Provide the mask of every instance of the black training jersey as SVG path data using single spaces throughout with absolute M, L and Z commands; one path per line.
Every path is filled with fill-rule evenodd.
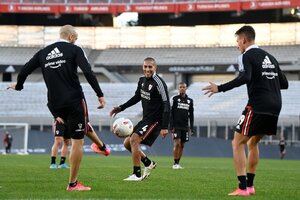
M 186 95 L 182 96 L 183 95 L 177 95 L 172 98 L 171 109 L 170 129 L 174 129 L 173 128 L 177 129 L 186 130 L 190 129 L 193 130 L 194 120 L 194 113 L 193 100 Z
M 252 106 L 253 112 L 278 116 L 280 112 L 282 104 L 281 95 L 280 89 L 288 89 L 288 82 L 285 76 L 282 72 L 276 59 L 270 54 L 254 45 L 253 46 L 248 47 L 244 53 L 240 55 L 239 60 L 239 76 L 233 80 L 226 83 L 218 87 L 219 91 L 223 91 L 224 92 L 244 84 L 247 84 L 248 97 L 249 97 L 247 105 Z
M 48 90 L 48 107 L 51 109 L 64 107 L 83 99 L 84 97 L 77 73 L 78 66 L 82 71 L 87 80 L 94 90 L 99 98 L 103 96 L 103 94 L 97 80 L 85 55 L 84 51 L 78 46 L 61 39 L 58 41 L 40 50 L 32 57 L 30 61 L 25 64 L 18 76 L 16 88 L 18 90 L 23 89 L 23 85 L 28 75 L 32 73 L 35 69 L 40 67 Z
M 149 119 L 152 121 L 158 121 L 160 124 L 162 129 L 167 129 L 169 124 L 169 119 L 170 107 L 167 86 L 163 79 L 156 74 L 155 74 L 150 78 L 142 77 L 139 79 L 137 88 L 134 96 L 121 106 L 122 111 L 131 106 L 141 101 L 143 110 L 143 119 Z

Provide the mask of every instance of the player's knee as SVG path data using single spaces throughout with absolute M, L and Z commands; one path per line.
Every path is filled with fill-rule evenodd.
M 181 144 L 180 141 L 176 140 L 174 140 L 174 147 L 177 148 L 181 148 Z
M 69 145 L 70 143 L 70 139 L 64 139 L 64 143 L 65 145 Z
M 128 137 L 124 140 L 123 144 L 125 148 L 129 151 L 131 151 L 130 142 L 130 137 Z
M 241 145 L 241 143 L 235 139 L 233 139 L 232 142 L 232 149 L 235 150 Z
M 55 146 L 60 146 L 62 144 L 62 140 L 58 137 L 56 137 L 54 143 Z
M 140 144 L 141 140 L 141 139 L 139 135 L 134 133 L 134 134 L 131 135 L 130 140 L 130 146 L 132 147 Z

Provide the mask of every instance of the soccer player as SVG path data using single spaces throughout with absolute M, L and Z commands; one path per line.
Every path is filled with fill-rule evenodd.
M 82 88 L 80 84 L 77 72 L 78 67 L 81 69 L 85 77 L 95 92 L 100 105 L 98 109 L 103 108 L 106 103 L 101 89 L 82 48 L 74 44 L 77 39 L 78 35 L 74 27 L 70 25 L 61 26 L 60 33 L 60 39 L 56 42 L 47 46 L 36 53 L 24 66 L 18 75 L 17 83 L 9 86 L 8 89 L 21 90 L 23 89 L 23 85 L 28 75 L 32 73 L 35 69 L 40 68 L 42 72 L 48 91 L 48 108 L 57 122 L 57 123 L 66 125 L 71 136 L 70 164 L 70 168 L 69 183 L 67 187 L 67 191 L 78 191 L 91 190 L 91 188 L 84 185 L 77 181 L 78 174 L 83 153 L 82 150 L 85 134 L 97 144 L 101 144 L 97 135 L 93 132 L 89 132 L 87 107 Z
M 258 143 L 264 135 L 276 135 L 278 117 L 282 106 L 281 93 L 280 89 L 288 89 L 288 82 L 285 76 L 282 72 L 277 61 L 272 55 L 255 45 L 255 30 L 250 26 L 245 25 L 235 32 L 238 49 L 242 53 L 239 57 L 239 75 L 234 79 L 224 84 L 218 85 L 212 82 L 207 86 L 202 88 L 209 97 L 214 94 L 220 92 L 224 92 L 247 83 L 248 98 L 248 102 L 237 124 L 232 143 L 234 163 L 239 183 L 238 187 L 234 192 L 227 194 L 233 196 L 248 196 L 255 193 L 254 185 L 253 183 L 259 158 L 259 154 Z M 246 173 L 246 163 L 245 146 L 248 145 L 248 173 Z
M 140 181 L 148 177 L 152 169 L 156 168 L 156 163 L 148 158 L 140 148 L 140 144 L 151 146 L 159 135 L 160 134 L 164 139 L 168 133 L 170 106 L 167 87 L 165 82 L 160 76 L 156 74 L 157 66 L 155 59 L 150 57 L 144 58 L 143 67 L 144 76 L 139 79 L 135 93 L 135 95 L 125 103 L 117 107 L 114 107 L 110 112 L 110 116 L 114 116 L 118 113 L 125 110 L 127 108 L 132 106 L 140 101 L 142 102 L 143 114 L 143 118 L 134 128 L 132 135 L 124 140 L 124 147 L 132 154 L 133 168 L 133 174 L 123 180 L 128 181 Z M 140 164 L 141 160 L 145 166 L 143 176 L 141 174 L 141 169 Z
M 57 123 L 56 119 L 53 124 L 54 142 L 51 149 L 51 160 L 50 169 L 65 168 L 69 168 L 69 167 L 65 162 L 68 151 L 68 147 L 70 143 L 70 138 L 69 134 L 66 134 L 67 130 L 67 126 L 66 126 L 63 124 Z M 61 145 L 62 145 L 61 152 L 61 157 L 59 166 L 57 168 L 56 161 L 56 156 L 57 158 L 58 151 Z
M 189 141 L 189 135 L 193 133 L 194 118 L 194 114 L 193 99 L 189 98 L 187 94 L 186 95 L 187 85 L 183 82 L 179 82 L 178 87 L 179 95 L 174 96 L 171 101 L 171 114 L 170 127 L 174 143 L 173 151 L 174 159 L 174 163 L 172 167 L 174 169 L 183 169 L 179 163 L 182 155 L 185 143 Z
M 279 149 L 280 155 L 280 159 L 283 159 L 286 153 L 286 147 L 285 149 L 286 142 L 284 136 L 282 136 L 279 142 Z
M 3 143 L 5 147 L 5 151 L 4 154 L 8 154 L 11 153 L 11 150 L 13 138 L 11 134 L 10 135 L 9 131 L 6 131 L 4 132 Z

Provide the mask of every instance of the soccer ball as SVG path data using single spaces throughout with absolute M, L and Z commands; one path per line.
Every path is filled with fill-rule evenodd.
M 114 121 L 112 129 L 113 133 L 117 136 L 121 138 L 124 138 L 132 134 L 133 128 L 133 124 L 130 119 L 124 118 L 118 118 L 118 119 Z

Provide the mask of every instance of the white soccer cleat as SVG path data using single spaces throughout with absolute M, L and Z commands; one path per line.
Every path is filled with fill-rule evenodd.
M 174 164 L 172 167 L 172 169 L 185 169 L 182 167 L 178 164 Z
M 142 181 L 143 180 L 142 177 L 138 177 L 134 174 L 130 175 L 128 178 L 122 179 L 125 181 Z
M 144 173 L 142 177 L 143 180 L 149 177 L 151 172 L 151 170 L 155 169 L 156 165 L 157 164 L 153 161 L 151 161 L 151 164 L 147 167 L 144 168 Z

